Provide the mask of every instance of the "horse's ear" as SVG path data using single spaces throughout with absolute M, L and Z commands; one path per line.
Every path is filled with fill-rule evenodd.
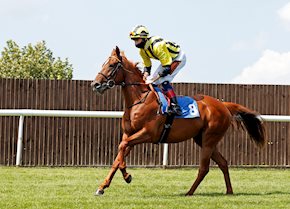
M 119 47 L 117 45 L 116 48 L 116 54 L 119 60 L 122 61 L 122 58 Z

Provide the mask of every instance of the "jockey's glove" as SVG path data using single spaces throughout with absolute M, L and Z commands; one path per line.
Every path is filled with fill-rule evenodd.
M 170 66 L 164 66 L 162 71 L 161 71 L 158 73 L 160 77 L 164 77 L 168 75 L 169 73 L 170 75 Z
M 151 66 L 147 67 L 144 67 L 144 73 L 147 72 L 150 76 L 151 72 Z

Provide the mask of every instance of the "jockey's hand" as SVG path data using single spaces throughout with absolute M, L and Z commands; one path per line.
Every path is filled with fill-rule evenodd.
M 149 73 L 148 72 L 144 72 L 143 76 L 143 80 L 146 81 L 148 76 L 149 76 Z
M 161 71 L 158 73 L 160 77 L 164 77 L 168 75 L 169 73 L 170 75 L 170 66 L 165 66 L 162 71 Z

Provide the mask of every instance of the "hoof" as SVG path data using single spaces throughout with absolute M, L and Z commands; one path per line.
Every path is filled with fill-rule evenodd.
M 193 193 L 188 192 L 184 195 L 187 196 L 193 196 Z
M 128 176 L 125 180 L 127 184 L 128 182 L 128 184 L 131 183 L 132 179 L 132 177 L 133 176 L 129 175 Z
M 95 196 L 102 196 L 104 194 L 104 190 L 102 189 L 97 189 L 96 193 L 95 191 Z

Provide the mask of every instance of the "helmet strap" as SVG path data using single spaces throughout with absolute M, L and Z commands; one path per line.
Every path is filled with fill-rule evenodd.
M 146 39 L 142 39 L 142 42 L 138 43 L 140 44 L 136 44 L 134 45 L 138 48 L 142 48 L 143 50 L 146 42 Z

